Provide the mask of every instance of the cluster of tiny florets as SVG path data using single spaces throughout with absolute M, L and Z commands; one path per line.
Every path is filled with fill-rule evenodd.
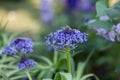
M 28 60 L 26 56 L 22 56 L 21 60 L 20 58 L 20 64 L 19 62 L 17 66 L 19 69 L 23 69 L 21 70 L 28 68 L 35 66 L 36 66 L 36 63 L 32 60 Z
M 78 30 L 74 29 L 69 28 L 71 27 L 66 26 L 66 27 L 62 29 L 57 31 L 58 32 L 51 33 L 47 36 L 49 37 L 45 37 L 46 41 L 47 44 L 50 45 L 55 48 L 63 48 L 67 46 L 71 46 L 69 47 L 74 48 L 76 47 L 76 43 L 82 43 L 87 41 L 88 34 L 84 33 L 82 33 Z
M 22 69 L 27 69 L 36 65 L 36 63 L 32 60 L 27 59 L 26 54 L 26 53 L 30 53 L 33 52 L 33 44 L 31 40 L 32 39 L 26 38 L 18 38 L 14 40 L 3 50 L 2 54 L 11 55 L 15 56 L 16 55 L 20 56 L 18 57 L 20 57 L 20 61 L 18 65 L 17 66 L 18 68 L 24 70 Z M 21 52 L 21 55 L 18 55 L 19 52 L 20 54 Z M 21 56 L 22 55 L 22 58 Z
M 26 38 L 18 38 L 14 40 L 3 50 L 3 54 L 14 55 L 15 55 L 20 52 L 24 54 L 33 52 L 33 44 L 31 40 L 32 39 Z

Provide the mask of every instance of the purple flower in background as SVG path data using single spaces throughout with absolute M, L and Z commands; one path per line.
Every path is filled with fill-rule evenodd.
M 84 12 L 88 12 L 94 9 L 95 7 L 95 2 L 88 0 L 66 0 L 66 2 L 67 8 L 69 12 L 77 10 L 77 11 L 80 10 Z
M 23 70 L 37 65 L 36 64 L 33 60 L 28 60 L 26 56 L 25 55 L 21 57 L 20 61 L 21 62 L 17 64 L 17 66 L 18 68 Z
M 46 24 L 50 22 L 54 19 L 55 13 L 54 11 L 53 0 L 40 0 L 40 8 L 41 20 L 43 24 Z
M 95 19 L 91 19 L 87 21 L 88 24 L 96 22 L 96 20 Z
M 95 26 L 94 30 L 96 31 L 96 34 L 101 36 L 108 40 L 112 41 L 113 43 L 115 40 L 116 35 L 115 31 L 111 30 L 110 32 L 103 28 L 96 28 Z
M 110 31 L 105 38 L 113 42 L 115 42 L 116 33 L 114 31 Z
M 106 29 L 102 28 L 94 28 L 94 30 L 95 30 L 97 35 L 100 35 L 105 37 L 105 35 L 106 35 L 108 31 Z
M 119 23 L 115 26 L 113 27 L 115 28 L 113 28 L 117 34 L 120 34 L 120 23 Z
M 76 43 L 83 43 L 87 41 L 88 34 L 84 33 L 82 33 L 78 30 L 74 29 L 72 29 L 68 26 L 64 27 L 63 29 L 56 31 L 58 32 L 51 33 L 47 36 L 49 37 L 45 37 L 46 41 L 47 44 L 52 46 L 56 49 L 57 48 L 63 48 L 67 46 L 71 46 L 69 47 L 74 48 L 76 47 Z
M 87 12 L 88 12 L 94 9 L 95 5 L 95 2 L 93 2 L 89 0 L 80 0 L 78 4 L 77 4 L 82 11 Z
M 24 54 L 33 52 L 33 44 L 31 40 L 32 39 L 26 38 L 18 38 L 14 40 L 9 44 L 8 45 L 3 51 L 2 54 L 15 55 L 19 53 L 20 52 Z
M 109 16 L 105 15 L 106 16 L 102 16 L 98 19 L 101 21 L 108 21 L 110 19 Z
M 67 8 L 70 9 L 68 10 L 75 9 L 77 5 L 77 2 L 80 0 L 66 0 L 67 4 Z
M 116 42 L 114 41 L 119 42 L 120 42 L 120 23 L 118 23 L 118 24 L 113 26 L 111 29 L 111 31 L 107 31 L 106 29 L 102 28 L 100 28 L 94 27 L 94 29 L 96 32 L 96 34 L 101 36 L 108 40 L 113 41 L 111 42 Z

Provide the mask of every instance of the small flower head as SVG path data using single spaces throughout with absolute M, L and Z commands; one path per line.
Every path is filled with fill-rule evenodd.
M 88 34 L 84 33 L 82 33 L 79 31 L 75 29 L 72 29 L 68 26 L 66 26 L 66 27 L 62 29 L 57 31 L 58 32 L 51 33 L 47 36 L 49 37 L 45 37 L 46 41 L 47 44 L 53 46 L 55 48 L 63 48 L 67 46 L 71 46 L 69 47 L 74 48 L 76 47 L 76 43 L 82 43 L 86 41 L 87 41 Z
M 32 41 L 28 38 L 18 38 L 14 40 L 3 50 L 3 54 L 15 55 L 19 52 L 23 53 L 24 54 L 33 52 L 33 45 Z
M 91 19 L 86 22 L 89 24 L 96 22 L 96 20 L 95 19 Z
M 19 69 L 22 69 L 23 70 L 37 65 L 36 64 L 33 60 L 28 60 L 26 56 L 22 56 L 21 60 L 20 58 L 20 63 L 17 64 L 19 65 L 17 65 Z
M 94 29 L 97 33 L 96 34 L 101 36 L 110 41 L 115 42 L 115 41 L 120 42 L 120 23 L 118 24 L 113 26 L 110 31 L 105 30 L 107 29 L 101 28 L 97 28 L 95 27 Z
M 101 36 L 105 37 L 108 32 L 106 29 L 102 28 L 98 28 L 94 27 L 94 29 L 96 32 L 96 34 Z
M 113 30 L 118 34 L 120 34 L 120 23 L 119 23 L 115 26 L 113 26 Z
M 101 21 L 108 21 L 110 19 L 109 16 L 105 15 L 106 16 L 102 16 L 98 19 Z
M 114 31 L 110 31 L 105 38 L 108 40 L 113 41 L 111 42 L 115 42 L 116 33 Z

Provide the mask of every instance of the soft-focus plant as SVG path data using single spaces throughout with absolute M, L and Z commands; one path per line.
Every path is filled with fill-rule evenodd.
M 78 69 L 77 69 L 75 74 L 75 70 L 73 66 L 74 66 L 76 65 L 72 62 L 74 62 L 71 55 L 71 50 L 76 48 L 77 46 L 78 45 L 83 43 L 87 41 L 88 34 L 84 33 L 82 33 L 78 30 L 74 29 L 72 29 L 68 26 L 64 27 L 63 29 L 56 31 L 58 32 L 51 33 L 47 36 L 49 37 L 45 37 L 46 41 L 47 44 L 54 48 L 55 51 L 63 50 L 66 56 L 64 57 L 66 57 L 67 67 L 67 73 L 63 71 L 57 72 L 54 78 L 54 80 L 85 80 L 90 77 L 93 76 L 95 76 L 96 79 L 99 80 L 94 74 L 83 75 L 84 69 L 90 58 L 94 52 L 94 51 L 91 52 L 87 59 L 84 63 L 80 63 L 78 66 Z
M 115 52 L 116 50 L 116 54 L 114 55 L 119 56 L 117 53 L 117 49 L 118 47 L 119 49 L 119 40 L 120 34 L 119 32 L 120 24 L 119 20 L 120 22 L 120 13 L 119 15 L 120 7 L 120 2 L 118 2 L 112 6 L 110 7 L 107 6 L 107 4 L 108 2 L 104 0 L 100 0 L 102 1 L 98 1 L 96 4 L 96 10 L 97 14 L 94 19 L 88 20 L 87 25 L 89 29 L 92 28 L 95 32 L 96 34 L 100 36 L 99 38 L 99 42 L 102 42 L 102 45 L 106 45 L 102 50 L 107 50 L 105 51 L 109 50 L 111 51 Z M 118 63 L 116 62 L 115 64 L 111 59 L 110 61 L 110 56 L 106 56 L 106 57 L 103 58 L 103 56 L 100 60 L 101 63 L 99 64 L 103 63 L 104 64 L 107 60 L 109 64 L 110 63 L 111 63 L 113 67 L 113 62 L 115 66 L 116 67 Z M 114 48 L 113 46 L 117 47 L 114 50 L 112 48 Z M 111 56 L 113 55 L 109 53 L 112 53 L 108 51 L 108 52 Z M 119 73 L 119 68 L 117 68 L 116 71 L 118 70 Z M 101 41 L 103 40 L 104 42 Z M 110 50 L 110 49 L 112 49 L 112 50 Z M 107 45 L 106 44 L 107 42 Z M 98 61 L 99 63 L 99 60 Z
M 29 71 L 31 67 L 36 66 L 36 64 L 33 60 L 29 60 L 27 57 L 27 54 L 29 54 L 33 52 L 33 44 L 31 40 L 32 39 L 26 38 L 18 38 L 14 40 L 9 44 L 8 43 L 8 47 L 7 45 L 3 51 L 2 50 L 2 55 L 8 55 L 16 58 L 18 60 L 15 60 L 20 62 L 17 64 L 18 69 L 19 69 L 26 72 L 27 76 L 28 76 L 29 80 L 32 80 L 32 76 L 31 78 Z

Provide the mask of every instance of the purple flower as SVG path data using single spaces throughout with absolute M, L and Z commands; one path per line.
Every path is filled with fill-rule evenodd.
M 24 63 L 20 63 L 17 65 L 19 69 L 25 69 L 26 67 Z
M 88 24 L 96 22 L 96 20 L 95 19 L 91 19 L 87 21 Z
M 118 23 L 115 27 L 114 25 L 114 29 L 117 34 L 120 34 L 120 23 Z
M 36 66 L 36 63 L 32 60 L 28 60 L 24 62 L 27 66 L 31 67 L 32 66 Z
M 70 46 L 71 48 L 75 48 L 77 43 L 82 43 L 87 41 L 88 34 L 84 33 L 82 33 L 79 31 L 75 29 L 72 29 L 68 26 L 64 27 L 63 29 L 56 31 L 58 32 L 51 33 L 47 36 L 49 37 L 45 37 L 46 41 L 47 44 L 52 46 L 52 47 L 56 49 L 59 48 L 63 48 L 67 46 Z
M 17 66 L 19 67 L 17 68 L 24 70 L 22 69 L 27 69 L 31 67 L 36 66 L 36 63 L 32 60 L 28 60 L 26 56 L 25 55 L 21 57 L 20 62 Z
M 68 0 L 66 1 L 67 3 L 67 8 L 70 9 L 75 9 L 77 5 L 78 0 Z
M 96 31 L 96 34 L 101 36 L 108 40 L 112 41 L 113 43 L 115 40 L 116 35 L 115 31 L 111 30 L 110 32 L 103 28 L 96 28 L 95 26 L 94 30 Z
M 14 55 L 15 55 L 19 52 L 21 51 L 23 54 L 29 53 L 33 52 L 33 44 L 31 40 L 32 39 L 26 38 L 18 38 L 14 40 L 3 50 L 3 54 Z
M 41 19 L 42 23 L 45 24 L 51 22 L 54 18 L 55 14 L 53 6 L 53 0 L 40 0 L 40 5 L 41 5 L 40 9 Z
M 102 28 L 94 28 L 94 30 L 95 30 L 97 35 L 101 35 L 101 36 L 105 37 L 108 32 L 106 29 Z
M 114 31 L 110 31 L 106 37 L 105 38 L 113 42 L 115 42 L 116 33 Z
M 98 19 L 101 21 L 108 21 L 110 19 L 109 16 L 105 15 L 106 16 L 102 16 Z
M 79 4 L 78 5 L 81 10 L 85 12 L 88 12 L 94 9 L 95 5 L 95 3 L 89 0 L 80 0 Z

